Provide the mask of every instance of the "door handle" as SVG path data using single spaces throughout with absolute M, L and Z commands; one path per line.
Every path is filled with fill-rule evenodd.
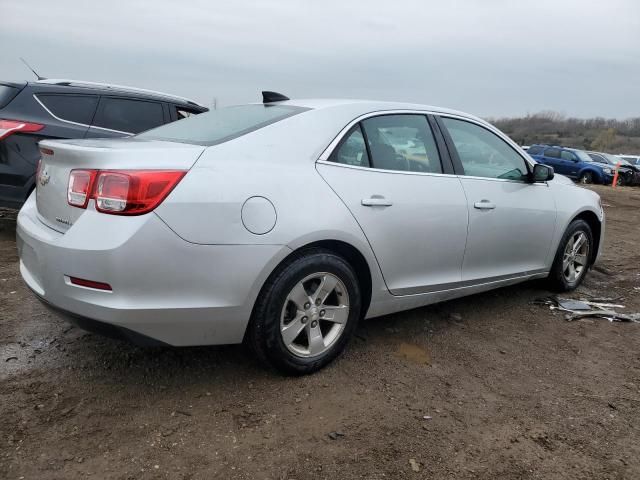
M 382 196 L 379 196 L 375 195 L 369 198 L 361 200 L 361 204 L 364 206 L 385 206 L 383 207 L 391 206 L 394 204 L 393 203 Z
M 487 200 L 482 200 L 482 201 L 474 203 L 474 208 L 484 210 L 491 210 L 496 208 L 495 204 Z

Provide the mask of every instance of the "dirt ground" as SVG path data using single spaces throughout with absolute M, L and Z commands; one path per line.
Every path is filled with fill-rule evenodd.
M 5 211 L 0 225 L 0 479 L 98 478 L 103 479 L 316 479 L 388 478 L 427 479 L 465 478 L 507 479 L 635 479 L 640 478 L 640 324 L 612 323 L 602 319 L 569 322 L 546 306 L 531 304 L 534 299 L 547 295 L 542 283 L 529 283 L 361 323 L 357 336 L 341 359 L 318 374 L 301 378 L 285 378 L 256 364 L 240 346 L 178 349 L 163 348 L 143 349 L 83 332 L 41 306 L 20 280 L 13 219 Z M 596 296 L 620 297 L 626 312 L 640 312 L 640 274 L 639 261 L 640 189 L 593 187 L 603 196 L 608 222 L 603 258 L 573 297 Z

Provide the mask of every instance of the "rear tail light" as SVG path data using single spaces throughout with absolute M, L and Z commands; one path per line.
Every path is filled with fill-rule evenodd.
M 92 170 L 72 170 L 70 175 L 67 193 L 68 204 L 85 209 L 90 198 L 91 189 L 96 172 Z
M 35 123 L 25 122 L 20 121 L 16 120 L 8 120 L 0 119 L 0 140 L 1 140 L 16 132 L 31 133 L 36 132 L 43 129 L 44 125 Z
M 93 198 L 96 202 L 96 210 L 103 213 L 122 215 L 138 215 L 150 212 L 158 206 L 175 187 L 185 174 L 185 171 L 127 170 L 110 171 L 90 170 L 73 170 L 69 178 L 68 195 L 68 203 L 79 208 L 86 208 L 89 199 Z

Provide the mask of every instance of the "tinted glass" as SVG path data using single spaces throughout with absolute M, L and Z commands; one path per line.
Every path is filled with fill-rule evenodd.
M 163 109 L 161 103 L 137 100 L 105 97 L 103 96 L 99 110 L 93 123 L 93 125 L 123 132 L 132 133 L 138 133 L 158 126 L 164 123 Z
M 227 107 L 214 110 L 171 123 L 144 133 L 139 138 L 160 139 L 170 141 L 203 145 L 212 145 L 222 143 L 241 136 L 294 115 L 308 110 L 307 108 L 285 105 L 270 105 L 255 104 Z
M 528 154 L 533 155 L 537 155 L 543 152 L 543 148 L 539 146 L 531 146 L 527 151 Z
M 363 135 L 359 124 L 354 127 L 341 143 L 339 147 L 333 152 L 330 161 L 343 164 L 365 167 L 369 167 L 370 163 Z
M 517 152 L 495 134 L 484 128 L 469 122 L 448 118 L 442 118 L 444 123 L 453 141 L 464 169 L 465 175 L 481 177 L 520 180 L 524 180 L 528 172 L 525 161 Z
M 561 151 L 560 155 L 563 160 L 573 160 L 576 158 L 572 152 L 568 151 Z
M 544 151 L 544 156 L 554 158 L 560 158 L 560 150 L 556 148 L 549 148 Z
M 439 155 L 434 138 L 425 115 L 383 115 L 364 120 L 362 124 L 369 146 L 371 157 L 371 163 L 374 168 L 403 171 L 442 173 L 442 169 Z
M 3 108 L 5 106 L 16 96 L 20 89 L 5 85 L 0 85 L 0 108 Z
M 61 119 L 87 125 L 91 125 L 97 106 L 99 97 L 90 95 L 37 95 L 38 99 L 57 117 Z

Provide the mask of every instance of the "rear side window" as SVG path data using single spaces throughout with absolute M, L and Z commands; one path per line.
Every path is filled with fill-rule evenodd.
M 101 103 L 92 125 L 126 133 L 139 133 L 153 128 L 163 124 L 164 120 L 163 108 L 161 103 L 140 100 L 106 97 L 102 97 Z
M 589 154 L 589 155 L 595 162 L 604 164 L 608 164 L 607 160 L 603 157 L 597 154 Z
M 366 119 L 362 123 L 370 151 L 373 168 L 400 171 L 442 173 L 442 169 L 439 155 L 434 138 L 425 115 L 405 114 L 403 115 L 383 115 Z
M 554 158 L 560 158 L 560 150 L 556 148 L 549 148 L 545 150 L 544 155 L 544 156 Z
M 351 130 L 336 150 L 332 154 L 330 161 L 343 164 L 364 167 L 370 167 L 370 161 L 364 139 L 360 124 L 356 124 Z
M 94 116 L 98 102 L 98 96 L 88 95 L 37 95 L 38 100 L 40 100 L 51 113 L 60 119 L 86 125 L 90 125 Z
M 16 96 L 20 89 L 7 85 L 0 85 L 0 108 L 4 107 Z
M 528 154 L 533 155 L 538 155 L 542 153 L 543 149 L 542 147 L 538 146 L 531 146 L 527 151 Z
M 177 122 L 170 123 L 142 134 L 138 137 L 186 143 L 210 146 L 228 141 L 305 111 L 308 108 L 286 105 L 274 105 L 252 104 L 227 107 L 192 116 Z

